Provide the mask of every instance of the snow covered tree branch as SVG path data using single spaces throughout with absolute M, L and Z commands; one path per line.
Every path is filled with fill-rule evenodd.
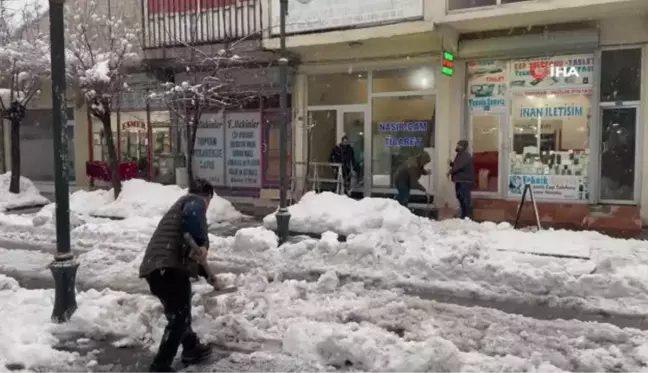
M 241 77 L 246 69 L 252 66 L 258 65 L 254 60 L 245 58 L 235 53 L 233 49 L 222 49 L 215 55 L 207 55 L 197 48 L 185 44 L 190 54 L 187 60 L 180 63 L 185 65 L 182 82 L 165 82 L 159 91 L 151 94 L 149 99 L 161 101 L 175 117 L 176 123 L 184 129 L 184 137 L 186 141 L 187 165 L 188 178 L 190 183 L 194 181 L 193 168 L 193 154 L 195 146 L 196 136 L 202 116 L 206 111 L 221 112 L 225 110 L 243 107 L 246 103 L 259 97 L 259 92 L 252 90 L 247 90 L 237 84 L 237 77 Z
M 121 191 L 121 184 L 118 157 L 112 130 L 111 119 L 113 108 L 121 92 L 128 89 L 126 82 L 129 69 L 139 62 L 139 30 L 134 22 L 128 22 L 127 18 L 110 14 L 110 9 L 104 9 L 94 0 L 80 4 L 82 9 L 66 9 L 66 25 L 68 72 L 70 80 L 82 94 L 92 116 L 101 121 L 107 148 L 113 187 L 116 198 Z
M 11 193 L 20 193 L 20 176 L 21 172 L 20 163 L 20 127 L 25 117 L 28 105 L 35 96 L 40 92 L 41 80 L 47 77 L 50 71 L 49 37 L 31 28 L 32 33 L 14 33 L 9 27 L 8 19 L 3 11 L 2 23 L 7 26 L 2 28 L 1 32 L 2 44 L 0 48 L 0 70 L 2 74 L 0 78 L 0 109 L 2 119 L 9 121 L 11 130 L 11 180 L 9 189 Z M 25 5 L 20 17 L 23 22 L 30 22 L 38 16 L 31 11 L 36 11 Z M 15 13 L 9 19 L 17 18 Z

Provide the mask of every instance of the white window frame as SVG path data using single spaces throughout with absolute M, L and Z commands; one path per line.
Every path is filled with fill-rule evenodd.
M 515 3 L 502 3 L 503 0 L 494 0 L 496 4 L 490 5 L 478 6 L 462 8 L 454 9 L 450 10 L 450 2 L 455 0 L 446 0 L 446 9 L 448 13 L 459 13 L 468 11 L 479 10 L 486 10 L 492 8 L 498 7 L 504 5 L 517 4 Z M 523 0 L 522 3 L 529 2 L 535 0 Z
M 603 204 L 626 205 L 637 205 L 641 202 L 642 190 L 643 148 L 643 109 L 644 85 L 641 83 L 639 100 L 608 102 L 600 102 L 600 90 L 602 67 L 602 53 L 606 51 L 633 49 L 637 49 L 641 51 L 640 72 L 640 77 L 638 81 L 643 82 L 644 73 L 643 66 L 646 50 L 644 46 L 640 45 L 625 45 L 623 46 L 615 46 L 603 48 L 596 53 L 596 59 L 595 66 L 598 66 L 595 82 L 596 102 L 598 102 L 595 118 L 595 124 L 591 126 L 595 134 L 595 146 L 591 146 L 591 157 L 596 160 L 594 174 L 596 177 L 590 179 L 594 182 L 595 187 L 592 195 L 595 199 L 595 201 Z M 633 200 L 627 200 L 605 199 L 601 198 L 601 178 L 602 166 L 601 162 L 602 150 L 601 152 L 602 142 L 601 133 L 603 124 L 602 119 L 603 111 L 607 109 L 636 109 L 635 137 L 634 192 Z

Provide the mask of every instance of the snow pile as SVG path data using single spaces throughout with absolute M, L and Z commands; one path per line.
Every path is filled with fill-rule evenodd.
M 244 358 L 234 355 L 225 361 L 233 366 L 227 371 L 238 371 L 256 355 L 264 361 L 290 360 L 310 362 L 314 366 L 328 366 L 328 371 L 338 368 L 353 371 L 438 371 L 455 372 L 504 371 L 534 372 L 587 371 L 638 371 L 648 359 L 648 333 L 635 329 L 621 329 L 609 324 L 583 322 L 576 320 L 538 320 L 478 307 L 465 307 L 439 303 L 405 295 L 400 291 L 373 289 L 360 282 L 342 283 L 331 270 L 315 282 L 270 280 L 272 274 L 259 270 L 242 275 L 224 274 L 219 275 L 224 282 L 234 282 L 239 288 L 239 292 L 217 297 L 212 296 L 210 286 L 203 282 L 194 284 L 193 311 L 193 327 L 206 341 L 248 350 L 262 350 Z M 80 292 L 78 296 L 79 308 L 70 322 L 62 325 L 50 324 L 49 319 L 52 308 L 53 290 L 22 290 L 15 281 L 0 275 L 0 317 L 8 322 L 0 324 L 0 367 L 9 364 L 21 364 L 30 369 L 56 366 L 61 367 L 72 362 L 84 365 L 93 357 L 58 351 L 53 348 L 64 337 L 112 341 L 117 345 L 142 345 L 155 350 L 161 337 L 165 323 L 158 300 L 148 296 L 135 295 L 109 290 Z
M 8 192 L 11 178 L 11 171 L 0 175 L 0 212 L 12 209 L 27 207 L 40 206 L 47 204 L 50 202 L 47 198 L 43 197 L 35 186 L 32 181 L 24 177 L 20 177 L 20 181 L 19 185 L 20 189 L 20 193 L 16 194 Z
M 114 199 L 112 190 L 99 190 L 91 191 L 79 190 L 70 195 L 70 216 L 72 228 L 80 228 L 80 231 L 103 230 L 107 235 L 110 231 L 114 235 L 121 232 L 122 227 L 135 232 L 138 228 L 144 231 L 148 231 L 151 224 L 155 225 L 166 211 L 175 203 L 177 199 L 186 194 L 187 190 L 174 185 L 163 185 L 138 179 L 124 181 L 122 191 L 118 198 Z M 241 219 L 245 217 L 234 208 L 230 202 L 214 194 L 208 208 L 207 217 L 210 224 L 221 222 L 227 222 Z M 33 225 L 37 227 L 43 226 L 48 223 L 55 223 L 55 204 L 52 203 L 42 208 L 33 218 Z M 115 223 L 108 219 L 134 219 L 127 222 Z M 144 222 L 145 218 L 154 222 Z M 96 219 L 102 216 L 106 219 Z
M 96 207 L 92 213 L 93 215 L 117 218 L 125 218 L 137 216 L 146 217 L 161 217 L 179 198 L 187 193 L 187 190 L 175 185 L 165 185 L 149 182 L 139 179 L 132 179 L 124 182 L 122 191 L 117 199 L 106 204 Z M 230 202 L 216 195 L 214 195 L 208 208 L 207 215 L 209 223 L 237 220 L 244 216 L 234 208 Z
M 326 231 L 331 231 L 344 235 L 363 232 L 369 229 L 386 229 L 398 231 L 412 224 L 419 226 L 424 219 L 415 216 L 407 209 L 394 200 L 379 198 L 367 198 L 357 201 L 346 196 L 328 192 L 318 194 L 314 192 L 307 192 L 297 204 L 289 207 L 291 218 L 289 223 L 291 231 L 305 233 L 322 233 Z M 264 225 L 270 229 L 276 229 L 276 219 L 274 213 L 264 217 Z
M 94 66 L 89 69 L 85 70 L 85 78 L 90 81 L 97 83 L 103 83 L 107 84 L 111 82 L 110 74 L 111 76 L 110 62 L 108 59 L 103 61 L 97 62 Z
M 205 332 L 209 341 L 250 346 L 276 346 L 273 350 L 335 368 L 354 371 L 435 371 L 456 372 L 503 371 L 538 372 L 581 371 L 630 371 L 640 368 L 645 355 L 642 351 L 648 342 L 648 333 L 634 329 L 621 329 L 609 324 L 587 323 L 574 320 L 537 320 L 489 309 L 441 304 L 387 290 L 368 289 L 364 283 L 349 283 L 338 287 L 332 292 L 316 283 L 290 280 L 268 282 L 269 274 L 259 271 L 237 277 L 238 292 L 215 300 L 209 296 L 207 287 L 196 286 L 195 300 L 197 320 L 196 329 Z M 217 317 L 210 325 L 208 315 Z
M 152 328 L 158 329 L 163 326 L 164 319 L 157 301 L 153 298 L 107 290 L 100 292 L 93 290 L 77 293 L 78 309 L 69 323 L 57 325 L 50 322 L 53 305 L 54 290 L 28 290 L 20 288 L 14 279 L 0 274 L 0 318 L 6 321 L 0 324 L 0 370 L 7 365 L 21 365 L 28 369 L 57 366 L 61 367 L 73 362 L 78 363 L 80 358 L 78 353 L 57 350 L 53 347 L 65 336 L 73 335 L 77 338 L 93 338 L 100 340 L 108 336 L 129 336 L 134 339 L 146 343 L 153 343 L 151 333 Z

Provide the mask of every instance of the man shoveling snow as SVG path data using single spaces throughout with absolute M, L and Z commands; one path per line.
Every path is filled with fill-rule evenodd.
M 207 208 L 214 194 L 213 187 L 207 181 L 197 180 L 186 195 L 181 197 L 166 213 L 159 223 L 147 247 L 139 272 L 141 278 L 145 278 L 153 294 L 160 299 L 168 322 L 158 351 L 150 368 L 150 372 L 174 372 L 171 366 L 180 344 L 183 348 L 182 361 L 186 364 L 196 364 L 206 360 L 211 354 L 211 347 L 200 342 L 191 325 L 191 300 L 192 294 L 191 277 L 204 276 L 212 285 L 216 285 L 216 279 L 206 266 L 207 252 L 209 244 L 206 215 Z M 187 243 L 184 235 L 190 236 L 193 242 Z

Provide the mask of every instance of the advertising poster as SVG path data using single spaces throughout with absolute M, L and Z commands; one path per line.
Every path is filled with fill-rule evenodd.
M 533 190 L 534 196 L 538 199 L 565 200 L 567 201 L 582 200 L 588 200 L 587 182 L 586 177 L 581 176 L 563 175 L 535 175 L 513 174 L 509 176 L 509 196 L 517 197 L 521 197 L 525 184 L 530 184 Z
M 197 130 L 193 157 L 193 166 L 195 177 L 206 179 L 214 186 L 225 186 L 225 132 L 224 119 L 222 114 L 203 114 Z
M 592 84 L 594 65 L 594 57 L 591 53 L 590 54 L 574 55 L 516 60 L 510 62 L 510 70 L 509 80 L 511 89 L 554 88 L 558 88 L 562 86 L 587 86 Z
M 505 111 L 506 105 L 506 62 L 502 61 L 469 61 L 467 65 L 468 85 L 468 107 L 471 112 L 501 112 Z
M 226 143 L 227 187 L 253 188 L 260 188 L 262 184 L 261 165 L 261 116 L 259 112 L 240 112 L 226 114 Z

